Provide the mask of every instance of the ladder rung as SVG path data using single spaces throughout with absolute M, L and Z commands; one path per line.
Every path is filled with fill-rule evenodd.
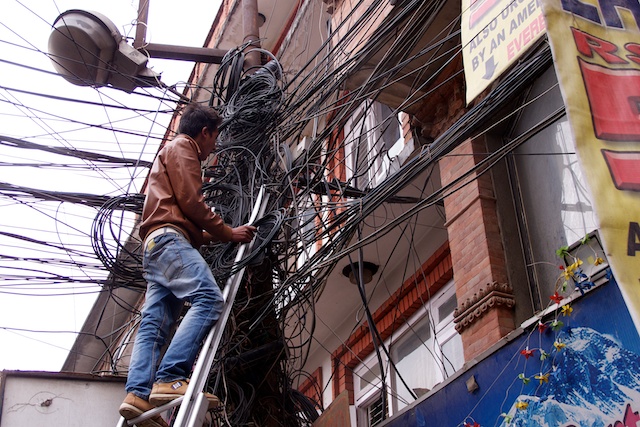
M 219 319 L 209 332 L 199 356 L 192 377 L 185 394 L 166 404 L 146 412 L 138 417 L 127 421 L 121 418 L 117 427 L 130 426 L 149 419 L 167 410 L 179 405 L 183 400 L 188 399 L 178 412 L 174 423 L 174 427 L 196 427 L 197 424 L 201 424 L 201 419 L 206 412 L 207 403 L 203 391 L 227 322 L 241 281 L 244 273 L 244 267 L 227 279 L 227 284 L 223 290 L 224 305 Z M 263 215 L 267 205 L 268 195 L 263 184 L 260 189 L 248 223 L 253 224 L 259 216 Z M 252 243 L 240 245 L 236 254 L 235 265 L 241 260 L 246 250 L 251 250 Z
M 157 407 L 145 412 L 137 417 L 127 421 L 127 425 L 131 426 L 154 417 L 164 412 L 181 404 L 184 399 L 184 395 L 177 398 L 161 406 Z

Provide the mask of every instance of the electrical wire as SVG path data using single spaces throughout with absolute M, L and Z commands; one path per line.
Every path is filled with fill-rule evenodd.
M 412 256 L 419 257 L 412 231 L 419 225 L 418 215 L 488 170 L 526 140 L 511 141 L 448 186 L 426 190 L 435 164 L 466 138 L 484 133 L 502 106 L 518 97 L 518 93 L 550 65 L 550 52 L 543 45 L 511 70 L 485 99 L 477 103 L 437 139 L 386 176 L 385 162 L 392 162 L 382 140 L 389 129 L 398 128 L 398 113 L 415 105 L 444 85 L 459 77 L 459 72 L 437 85 L 435 80 L 442 70 L 460 58 L 462 48 L 456 26 L 461 16 L 455 16 L 429 43 L 417 46 L 445 3 L 408 0 L 395 7 L 374 32 L 370 30 L 389 2 L 359 0 L 328 34 L 315 54 L 296 58 L 297 70 L 285 70 L 269 52 L 259 51 L 270 60 L 257 70 L 243 71 L 245 45 L 229 51 L 218 68 L 211 87 L 209 103 L 223 118 L 215 164 L 203 172 L 209 180 L 203 187 L 206 202 L 232 227 L 246 223 L 260 186 L 267 188 L 269 200 L 265 215 L 254 224 L 259 228 L 253 250 L 234 266 L 236 244 L 206 246 L 202 252 L 220 284 L 241 267 L 249 267 L 253 281 L 272 283 L 271 289 L 247 287 L 238 299 L 210 379 L 211 388 L 223 398 L 223 410 L 216 415 L 219 425 L 249 425 L 265 384 L 245 385 L 232 381 L 231 361 L 244 355 L 266 335 L 286 348 L 286 359 L 279 352 L 268 370 L 281 392 L 276 398 L 289 419 L 276 421 L 283 425 L 311 425 L 323 404 L 300 394 L 292 385 L 295 378 L 310 378 L 305 372 L 319 316 L 315 308 L 337 263 L 393 231 L 408 239 Z M 0 182 L 0 194 L 21 203 L 48 202 L 80 204 L 97 210 L 89 234 L 96 259 L 110 276 L 95 281 L 111 294 L 118 288 L 142 291 L 140 240 L 135 236 L 135 216 L 140 214 L 144 197 L 113 181 L 114 187 L 125 190 L 123 195 L 110 196 L 46 190 Z M 51 114 L 15 99 L 4 100 L 32 117 L 53 119 L 112 132 L 116 140 L 123 136 L 142 137 L 146 141 L 160 137 L 150 133 L 116 128 L 112 110 L 131 109 L 139 117 L 167 111 L 159 105 L 172 105 L 186 100 L 169 98 L 166 90 L 160 97 L 158 110 L 133 108 L 105 99 L 84 105 L 103 105 L 108 121 L 103 124 L 90 124 Z M 13 137 L 1 137 L 1 141 L 15 149 L 27 149 L 71 156 L 86 162 L 87 170 L 111 167 L 149 167 L 149 162 L 124 157 L 124 150 L 111 156 L 75 148 L 71 144 L 52 147 Z M 383 91 L 403 80 L 410 80 L 410 91 L 401 106 L 369 127 L 368 122 Z M 360 289 L 362 309 L 366 314 L 376 351 L 392 360 L 374 321 L 365 290 Z M 0 260 L 68 265 L 95 270 L 96 263 L 62 260 L 51 257 L 15 257 L 0 256 Z M 82 280 L 25 269 L 21 277 L 7 274 L 6 279 L 53 283 Z M 0 232 L 5 237 L 87 258 L 87 252 L 12 233 Z M 400 214 L 379 227 L 366 224 L 388 206 L 398 206 Z M 344 91 L 354 74 L 367 66 L 375 57 L 375 65 L 354 89 Z M 292 155 L 291 141 L 300 141 L 314 129 L 302 154 Z M 124 351 L 124 344 L 115 340 L 105 347 L 109 358 Z M 51 132 L 43 125 L 44 134 L 32 138 L 54 137 L 68 144 L 61 131 Z M 393 367 L 377 354 L 383 381 Z M 111 299 L 134 313 L 138 309 L 110 294 Z M 420 196 L 405 196 L 402 191 L 412 186 Z M 422 63 L 407 75 L 401 73 L 409 64 Z M 353 158 L 346 158 L 341 143 L 348 143 Z M 71 98 L 45 95 L 62 102 L 75 102 Z M 25 91 L 2 87 L 3 91 L 28 95 Z M 119 361 L 110 359 L 108 364 L 115 373 Z M 131 172 L 125 180 L 130 185 L 137 175 Z M 136 327 L 133 321 L 117 332 Z M 54 167 L 54 162 L 42 163 L 40 168 Z M 407 262 L 404 275 L 414 273 Z M 548 119 L 555 120 L 563 112 L 557 112 Z M 144 89 L 138 96 L 153 96 Z M 363 225 L 372 230 L 363 236 Z M 261 415 L 277 419 L 274 413 Z M 275 318 L 277 325 L 266 326 Z

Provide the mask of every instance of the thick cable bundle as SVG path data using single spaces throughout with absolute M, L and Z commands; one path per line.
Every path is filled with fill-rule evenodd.
M 135 235 L 124 236 L 123 232 L 128 227 L 122 226 L 125 219 L 124 213 L 129 212 L 137 215 L 141 214 L 144 201 L 144 194 L 132 194 L 109 199 L 99 210 L 93 222 L 91 236 L 92 246 L 96 255 L 107 269 L 117 278 L 127 283 L 135 283 L 139 286 L 143 286 L 141 265 L 142 261 L 141 242 Z M 107 238 L 111 238 L 113 240 L 108 243 Z
M 212 93 L 210 98 L 209 105 L 213 107 L 219 107 L 225 104 L 236 90 L 242 77 L 244 61 L 244 55 L 243 51 L 245 46 L 230 50 L 226 53 L 214 78 L 214 83 Z
M 222 109 L 223 125 L 220 137 L 220 142 L 223 147 L 229 144 L 246 146 L 252 143 L 262 142 L 265 134 L 275 126 L 277 113 L 282 99 L 282 92 L 278 85 L 276 77 L 270 72 L 258 72 L 246 78 Z
M 254 224 L 258 229 L 252 244 L 252 250 L 239 261 L 234 264 L 237 244 L 233 243 L 227 243 L 223 245 L 215 245 L 202 249 L 203 255 L 209 264 L 215 277 L 219 279 L 225 279 L 258 259 L 260 255 L 264 253 L 264 249 L 268 246 L 279 232 L 284 219 L 283 213 L 279 211 L 274 211 L 257 220 Z

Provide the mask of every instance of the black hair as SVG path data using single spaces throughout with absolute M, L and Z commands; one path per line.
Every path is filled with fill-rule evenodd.
M 216 131 L 221 123 L 221 119 L 215 110 L 210 107 L 192 103 L 185 108 L 182 114 L 178 128 L 178 133 L 185 134 L 195 139 L 205 126 L 210 132 Z

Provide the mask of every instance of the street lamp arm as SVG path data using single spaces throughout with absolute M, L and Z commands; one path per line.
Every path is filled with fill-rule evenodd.
M 146 51 L 150 57 L 155 58 L 179 60 L 190 61 L 204 63 L 213 63 L 220 64 L 227 51 L 225 50 L 213 48 L 178 46 L 154 43 L 148 43 L 140 48 L 141 51 Z

